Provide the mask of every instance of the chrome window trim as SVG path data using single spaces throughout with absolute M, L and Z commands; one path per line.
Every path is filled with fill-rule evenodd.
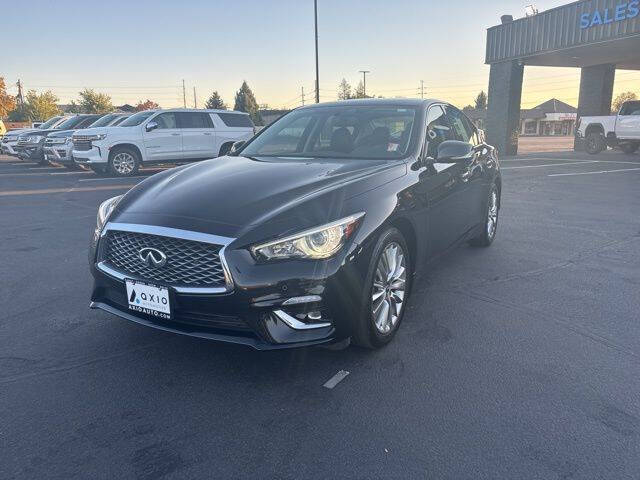
M 224 273 L 225 279 L 225 287 L 197 287 L 171 286 L 176 292 L 186 294 L 219 294 L 231 292 L 234 288 L 234 282 L 225 255 L 225 251 L 228 245 L 236 239 L 234 238 L 199 232 L 151 225 L 109 222 L 104 227 L 99 238 L 104 237 L 109 230 L 148 234 L 195 241 L 217 245 L 223 245 L 218 253 Z M 143 278 L 130 275 L 125 275 L 117 271 L 106 265 L 103 261 L 99 261 L 95 266 L 103 272 L 122 281 L 128 278 L 145 281 L 148 281 Z

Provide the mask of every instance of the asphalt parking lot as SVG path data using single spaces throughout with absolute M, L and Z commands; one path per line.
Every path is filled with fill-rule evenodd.
M 609 152 L 596 156 L 566 152 L 503 159 L 503 200 L 497 239 L 489 250 L 463 246 L 432 263 L 415 285 L 404 323 L 393 343 L 380 351 L 311 349 L 265 352 L 163 333 L 88 308 L 91 281 L 85 252 L 99 203 L 145 178 L 114 179 L 0 158 L 0 306 L 0 479 L 221 478 L 528 478 L 637 478 L 640 467 L 640 156 Z M 350 372 L 334 389 L 322 386 L 340 370 Z

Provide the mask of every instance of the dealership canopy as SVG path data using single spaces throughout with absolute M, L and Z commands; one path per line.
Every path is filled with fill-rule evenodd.
M 491 65 L 487 119 L 487 137 L 489 142 L 497 146 L 501 152 L 508 155 L 517 153 L 517 144 L 520 116 L 520 106 L 524 65 L 581 68 L 581 76 L 578 106 L 578 116 L 593 115 L 606 115 L 610 113 L 616 67 L 622 69 L 640 70 L 640 0 L 623 1 L 617 0 L 583 0 L 516 20 L 508 15 L 503 15 L 501 24 L 487 29 L 486 63 Z

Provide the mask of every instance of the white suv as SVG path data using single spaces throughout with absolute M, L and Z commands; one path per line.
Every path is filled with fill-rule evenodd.
M 87 165 L 98 173 L 107 173 L 117 176 L 130 176 L 136 174 L 140 166 L 144 164 L 194 161 L 208 159 L 227 154 L 235 142 L 249 140 L 254 134 L 254 126 L 249 115 L 242 112 L 219 110 L 172 109 L 168 110 L 147 110 L 133 115 L 116 127 L 90 128 L 73 135 L 73 157 L 76 163 Z

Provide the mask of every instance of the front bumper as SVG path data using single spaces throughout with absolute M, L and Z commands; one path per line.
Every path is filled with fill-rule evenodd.
M 44 158 L 49 161 L 52 161 L 57 163 L 70 164 L 74 163 L 73 157 L 71 153 L 71 146 L 66 144 L 51 144 L 49 145 L 45 145 L 44 150 Z
M 4 142 L 0 143 L 0 153 L 1 153 L 13 156 L 18 156 L 18 153 L 16 149 L 17 143 L 17 141 L 13 141 L 11 142 Z
M 336 342 L 349 337 L 359 316 L 363 288 L 361 282 L 368 264 L 366 260 L 367 252 L 356 245 L 350 245 L 336 257 L 323 261 L 291 261 L 268 264 L 256 264 L 247 249 L 232 249 L 225 252 L 229 270 L 233 273 L 233 290 L 220 293 L 196 293 L 169 286 L 172 320 L 165 320 L 129 309 L 124 276 L 105 268 L 96 259 L 96 244 L 92 244 L 90 255 L 91 271 L 94 277 L 94 286 L 90 306 L 143 325 L 174 333 L 232 343 L 243 344 L 261 350 L 301 347 Z M 163 284 L 153 280 L 136 278 L 156 284 Z M 137 279 L 128 274 L 126 278 Z
M 103 157 L 103 155 L 108 154 L 108 150 L 104 147 L 93 145 L 90 150 L 77 150 L 73 149 L 71 154 L 75 162 L 79 164 L 106 164 L 108 161 L 108 157 Z
M 19 143 L 15 148 L 16 154 L 24 159 L 33 160 L 40 160 L 44 158 L 44 149 L 42 143 L 37 144 L 33 144 L 25 143 L 21 144 Z

